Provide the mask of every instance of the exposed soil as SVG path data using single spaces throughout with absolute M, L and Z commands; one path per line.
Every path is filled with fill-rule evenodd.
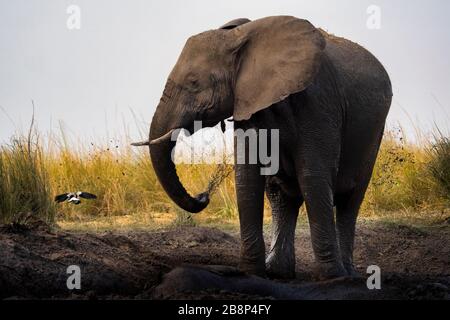
M 365 279 L 341 279 L 325 282 L 315 282 L 312 275 L 313 256 L 307 227 L 302 227 L 296 236 L 297 278 L 291 281 L 281 281 L 264 279 L 243 274 L 236 269 L 239 253 L 239 243 L 237 234 L 228 234 L 215 228 L 187 227 L 155 232 L 130 232 L 74 233 L 51 229 L 39 222 L 32 227 L 12 226 L 0 226 L 0 298 L 115 299 L 131 298 L 194 299 L 255 299 L 264 298 L 287 299 L 450 299 L 450 236 L 449 227 L 445 225 L 423 230 L 400 225 L 386 225 L 378 223 L 359 223 L 355 248 L 355 259 L 358 271 L 366 278 L 366 267 L 375 263 L 382 269 L 382 290 L 367 290 Z M 66 284 L 68 275 L 66 271 L 69 265 L 78 265 L 81 269 L 81 290 L 68 290 Z

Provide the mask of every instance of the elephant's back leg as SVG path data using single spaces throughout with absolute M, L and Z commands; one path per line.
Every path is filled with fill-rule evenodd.
M 285 191 L 290 187 L 286 187 L 286 183 L 277 177 L 272 177 L 267 179 L 266 184 L 266 194 L 269 200 L 272 210 L 272 239 L 269 253 L 266 260 L 266 270 L 272 276 L 279 278 L 295 278 L 295 249 L 294 245 L 296 224 L 300 206 L 303 203 L 303 199 L 298 192 L 291 194 Z
M 341 257 L 344 266 L 349 276 L 356 276 L 357 274 L 353 264 L 353 254 L 355 230 L 357 216 L 370 180 L 381 140 L 382 136 L 382 131 L 379 135 L 377 147 L 373 149 L 365 166 L 367 166 L 360 171 L 365 172 L 360 175 L 355 187 L 348 191 L 335 194 L 336 216 L 336 223 L 337 235 Z

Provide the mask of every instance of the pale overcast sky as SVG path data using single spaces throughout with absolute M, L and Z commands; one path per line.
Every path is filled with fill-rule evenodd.
M 163 89 L 167 76 L 175 62 L 185 41 L 190 35 L 215 28 L 232 19 L 239 17 L 254 19 L 272 15 L 291 15 L 307 19 L 316 26 L 359 43 L 371 51 L 384 65 L 390 75 L 393 85 L 394 99 L 389 118 L 390 123 L 398 121 L 411 131 L 412 124 L 419 120 L 423 128 L 429 128 L 434 121 L 447 130 L 450 117 L 450 52 L 449 29 L 450 0 L 421 1 L 399 0 L 348 0 L 344 1 L 232 0 L 221 1 L 203 0 L 176 1 L 128 0 L 70 0 L 0 0 L 0 141 L 6 141 L 19 126 L 25 127 L 31 118 L 32 110 L 31 99 L 35 104 L 35 113 L 39 128 L 44 131 L 55 130 L 62 119 L 72 134 L 79 137 L 105 136 L 108 130 L 111 135 L 122 130 L 124 123 L 129 127 L 132 135 L 137 136 L 131 109 L 147 129 Z M 69 30 L 66 25 L 68 17 L 67 8 L 71 3 L 81 8 L 81 30 Z M 367 29 L 367 7 L 377 5 L 381 10 L 381 30 Z

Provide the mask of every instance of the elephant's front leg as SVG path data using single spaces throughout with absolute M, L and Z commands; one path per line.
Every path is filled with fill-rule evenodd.
M 238 205 L 240 223 L 241 243 L 240 269 L 252 274 L 265 275 L 265 247 L 263 235 L 263 219 L 264 197 L 264 191 L 265 177 L 261 175 L 260 169 L 260 165 L 240 164 L 235 165 L 237 199 Z
M 310 227 L 311 239 L 319 276 L 324 279 L 345 276 L 347 275 L 338 252 L 333 207 L 333 192 L 331 180 L 330 178 L 318 176 L 301 176 L 300 181 L 301 188 L 306 205 Z

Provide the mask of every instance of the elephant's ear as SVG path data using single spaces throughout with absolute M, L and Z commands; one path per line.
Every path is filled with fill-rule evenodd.
M 302 91 L 311 84 L 319 69 L 325 45 L 325 41 L 320 32 L 308 21 L 288 16 L 276 16 L 261 19 L 246 23 L 232 30 L 236 40 L 235 46 L 239 63 L 235 88 L 235 102 L 233 118 L 238 121 L 250 119 L 251 115 L 284 99 L 291 94 Z
M 252 21 L 246 18 L 237 18 L 239 19 L 235 19 L 221 26 L 219 29 L 233 29 L 236 27 L 246 23 L 250 22 Z

